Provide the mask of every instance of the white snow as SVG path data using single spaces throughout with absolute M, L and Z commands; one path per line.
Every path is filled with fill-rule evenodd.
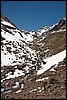
M 4 93 L 8 93 L 12 91 L 10 90 L 6 91 L 4 91 Z
M 36 82 L 40 81 L 44 81 L 46 79 L 46 80 L 50 77 L 45 77 L 45 78 L 37 79 Z
M 46 49 L 45 52 L 48 52 L 49 50 L 50 49 Z
M 49 27 L 45 26 L 46 27 L 41 27 L 43 28 L 39 29 L 37 33 L 40 35 L 42 35 L 42 34 L 47 32 L 49 29 Z
M 45 80 L 44 79 L 44 78 L 40 79 L 37 79 L 36 82 L 41 81 Z
M 50 30 L 53 28 L 57 25 L 59 24 L 57 23 L 55 24 L 53 24 L 50 28 Z
M 25 44 L 25 48 L 24 49 L 22 48 L 21 50 L 19 49 L 20 47 L 18 44 L 20 42 L 21 45 L 20 39 L 19 41 L 20 38 L 20 36 L 19 35 L 14 37 L 13 35 L 8 33 L 9 32 L 6 32 L 5 36 L 3 31 L 2 33 L 3 37 L 7 39 L 9 41 L 13 41 L 15 46 L 17 47 L 15 48 L 14 49 L 13 45 L 9 46 L 11 45 L 7 45 L 7 47 L 11 47 L 11 53 L 8 52 L 5 45 L 3 45 L 5 46 L 1 48 L 5 51 L 2 51 L 1 49 L 1 66 L 7 65 L 5 66 L 10 65 L 14 65 L 22 63 L 24 63 L 25 58 L 20 59 L 22 58 L 19 59 L 19 56 L 24 55 L 26 52 L 27 51 L 30 53 L 27 53 L 28 58 L 31 58 L 32 56 L 32 60 L 34 60 L 34 56 L 36 56 L 35 50 L 33 50 L 26 45 Z M 18 50 L 18 54 L 14 54 L 13 51 L 17 50 L 15 49 L 18 48 L 19 52 Z M 22 51 L 24 50 L 24 52 Z M 6 56 L 5 54 L 6 52 Z M 25 41 L 25 40 L 24 39 L 24 41 Z M 6 59 L 6 60 L 5 61 L 5 59 Z M 17 59 L 17 60 L 16 61 L 16 59 Z M 16 62 L 13 62 L 14 61 Z M 17 42 L 18 42 L 18 43 L 17 43 Z
M 27 66 L 22 69 L 25 69 L 28 73 L 29 71 L 29 67 Z
M 29 31 L 30 35 L 31 36 L 35 34 L 35 33 L 34 29 L 33 31 Z
M 3 38 L 4 37 L 6 40 L 11 41 L 15 41 L 15 37 L 11 34 L 10 35 L 7 31 L 6 34 L 3 32 L 1 32 Z
M 32 41 L 33 39 L 32 35 L 31 34 L 27 34 L 27 36 L 24 32 L 23 34 L 23 40 L 28 41 Z
M 67 30 L 65 29 L 60 29 L 56 31 L 52 31 L 51 33 L 60 32 L 65 32 Z
M 67 30 L 65 29 L 63 29 L 63 32 Z
M 53 31 L 50 33 L 55 33 L 57 31 Z
M 2 73 L 4 70 L 1 70 Z
M 7 22 L 4 20 L 2 20 L 1 23 L 5 25 L 10 26 L 16 28 L 16 27 L 11 24 L 12 23 Z
M 49 70 L 51 71 L 55 71 L 55 69 L 53 68 L 51 69 Z
M 18 93 L 22 91 L 23 90 L 19 90 L 14 93 Z
M 62 32 L 64 30 L 60 29 L 58 30 L 56 31 L 58 32 Z
M 17 66 L 13 67 L 16 68 L 17 68 Z
M 16 32 L 12 32 L 13 34 L 10 34 L 10 33 L 6 32 L 4 30 L 1 33 L 3 38 L 4 37 L 6 39 L 3 41 L 3 43 L 6 43 L 6 41 L 12 41 L 16 47 L 16 48 L 13 47 L 13 45 L 11 45 L 11 51 L 15 51 L 17 47 L 19 51 L 19 53 L 18 54 L 15 54 L 13 52 L 10 53 L 6 50 L 6 46 L 4 45 L 4 47 L 2 47 L 2 49 L 5 50 L 1 52 L 1 66 L 4 66 L 5 65 L 7 66 L 7 65 L 16 65 L 16 64 L 24 63 L 25 58 L 19 59 L 19 56 L 24 55 L 25 52 L 28 51 L 30 52 L 26 54 L 28 55 L 28 58 L 32 57 L 33 60 L 34 56 L 36 56 L 35 51 L 33 50 L 26 45 L 25 45 L 25 43 L 23 42 L 24 45 L 25 45 L 25 48 L 24 49 L 22 48 L 23 50 L 19 50 L 20 46 L 18 44 L 22 44 L 21 40 L 22 40 L 26 42 L 26 41 L 31 41 L 32 40 L 32 36 L 29 35 L 29 36 L 28 35 L 26 35 L 24 33 L 22 34 L 23 35 L 23 38 L 20 36 L 20 34 L 18 33 L 19 31 L 17 29 L 15 29 L 16 30 Z M 7 45 L 7 47 L 10 47 L 10 45 Z M 17 61 L 14 64 L 13 61 Z M 16 60 L 16 57 L 18 60 Z M 27 39 L 25 40 L 25 38 Z M 4 53 L 6 53 L 6 55 Z M 30 38 L 29 37 L 30 36 Z M 24 52 L 23 51 L 24 50 Z M 14 35 L 13 35 L 14 34 Z M 34 54 L 34 55 L 33 54 Z M 5 60 L 6 59 L 6 60 Z
M 2 83 L 5 79 L 2 79 L 1 82 Z
M 51 69 L 49 70 L 51 71 L 55 71 L 54 67 L 55 69 L 58 65 L 59 64 L 55 64 L 55 66 Z
M 41 90 L 38 91 L 41 92 L 45 89 L 44 88 L 43 86 Z
M 19 86 L 19 82 L 16 82 L 14 87 L 13 85 L 12 88 L 17 88 Z
M 1 92 L 5 91 L 4 90 L 4 88 L 1 88 Z
M 22 38 L 18 32 L 18 29 L 17 31 L 14 35 L 14 38 L 17 40 L 22 39 Z
M 38 87 L 38 89 L 41 89 L 41 87 Z
M 7 65 L 11 65 L 11 64 L 16 58 L 14 54 L 6 53 L 8 52 L 4 49 L 6 51 L 3 52 L 2 50 L 1 53 L 1 66 Z M 5 56 L 4 52 L 7 54 Z M 9 58 L 10 58 L 10 59 L 9 60 Z
M 62 18 L 65 20 L 66 20 L 66 17 Z
M 29 92 L 37 91 L 37 89 L 34 89 Z
M 24 84 L 21 84 L 21 89 L 25 88 L 24 87 Z
M 33 89 L 33 91 L 36 91 L 38 89 Z
M 22 70 L 20 70 L 16 69 L 14 73 L 15 76 L 21 75 L 25 75 Z
M 6 79 L 9 79 L 21 76 L 21 75 L 25 75 L 22 70 L 20 70 L 16 69 L 14 73 L 14 75 L 11 75 L 12 72 L 10 72 L 7 74 L 5 75 L 7 76 Z
M 55 64 L 54 68 L 56 68 L 58 65 L 59 64 Z
M 50 77 L 46 77 L 43 79 L 47 79 L 46 80 Z
M 42 66 L 40 70 L 37 71 L 37 75 L 41 74 L 45 72 L 47 70 L 52 66 L 59 63 L 60 61 L 64 61 L 63 60 L 66 56 L 66 50 L 63 51 L 57 54 L 52 56 L 45 59 L 43 60 L 47 63 L 45 64 L 41 63 L 41 67 Z

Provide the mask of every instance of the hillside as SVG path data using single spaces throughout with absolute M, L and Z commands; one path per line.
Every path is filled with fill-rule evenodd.
M 29 32 L 22 30 L 18 29 L 11 21 L 2 14 L 1 17 L 1 99 L 65 99 L 66 97 L 66 18 L 61 19 L 59 22 L 49 27 L 43 27 L 37 31 L 29 31 Z

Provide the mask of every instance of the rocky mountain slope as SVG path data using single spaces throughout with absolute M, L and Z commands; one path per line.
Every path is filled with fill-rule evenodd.
M 1 99 L 60 99 L 58 98 L 62 99 L 66 98 L 66 49 L 66 18 L 64 18 L 57 23 L 49 27 L 43 27 L 37 31 L 30 31 L 28 32 L 23 30 L 19 30 L 11 21 L 2 14 L 1 17 Z

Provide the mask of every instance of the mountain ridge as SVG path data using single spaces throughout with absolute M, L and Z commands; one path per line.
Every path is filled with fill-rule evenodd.
M 5 17 L 3 14 L 1 14 L 1 18 L 4 19 L 6 21 L 10 22 L 12 24 L 17 28 L 17 26 L 11 22 L 7 17 Z M 54 27 L 55 25 L 51 25 L 51 26 L 45 26 L 41 28 L 40 29 L 45 29 L 45 28 L 49 28 L 50 27 L 51 30 L 51 27 Z M 63 20 L 66 21 L 66 17 L 62 18 L 59 23 L 59 21 L 55 24 L 62 23 Z M 39 31 L 39 29 L 36 31 L 35 32 L 38 32 Z M 34 30 L 31 30 L 33 32 Z M 29 31 L 26 31 L 26 32 L 29 32 Z M 23 31 L 23 30 L 20 30 Z M 66 25 L 65 25 L 66 26 Z M 24 31 L 25 31 L 25 30 Z

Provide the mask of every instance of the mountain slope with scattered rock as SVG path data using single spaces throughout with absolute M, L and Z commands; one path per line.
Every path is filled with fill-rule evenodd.
M 43 27 L 37 31 L 31 30 L 33 31 L 26 31 L 18 29 L 11 21 L 2 14 L 1 15 L 1 99 L 65 99 L 66 97 L 66 18 L 61 19 L 59 22 L 51 26 L 46 27 Z

